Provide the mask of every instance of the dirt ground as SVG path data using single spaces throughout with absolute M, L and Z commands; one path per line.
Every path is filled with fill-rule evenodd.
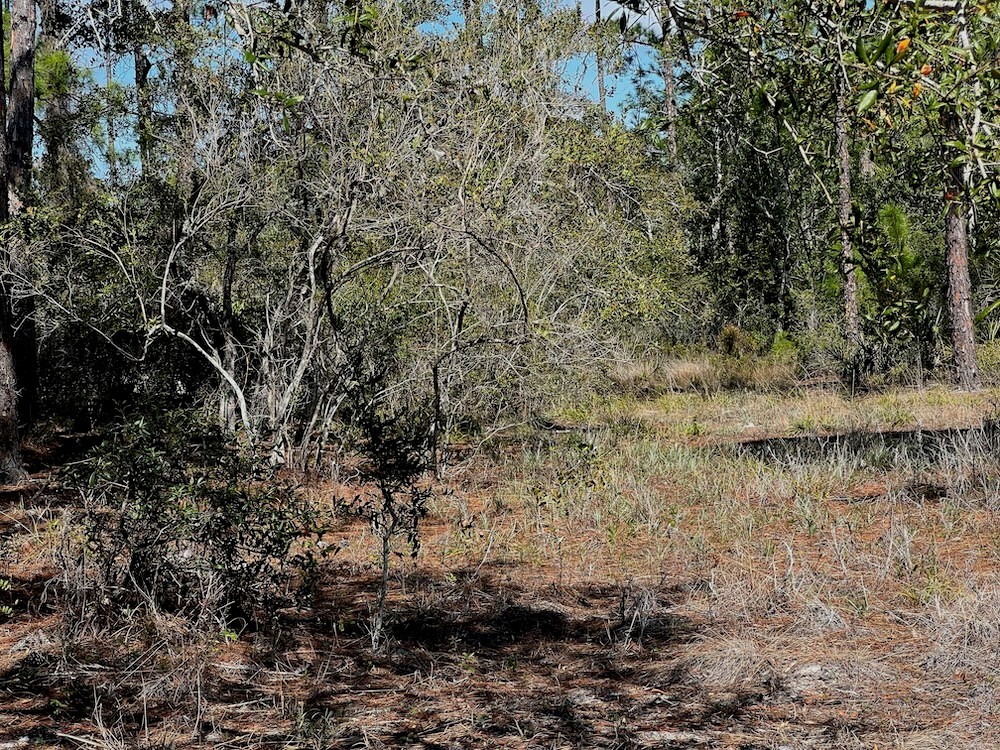
M 113 633 L 74 628 L 61 607 L 54 553 L 73 497 L 44 489 L 47 475 L 87 446 L 50 447 L 33 455 L 33 481 L 0 493 L 0 527 L 10 591 L 0 593 L 13 614 L 0 623 L 0 747 L 563 748 L 992 748 L 1000 744 L 1000 541 L 997 438 L 991 422 L 993 395 L 972 396 L 934 390 L 850 400 L 838 395 L 671 397 L 652 402 L 601 405 L 566 417 L 566 429 L 523 432 L 457 456 L 431 508 L 419 557 L 394 556 L 390 603 L 392 641 L 384 653 L 370 653 L 368 630 L 377 582 L 376 548 L 365 525 L 342 518 L 325 537 L 340 552 L 327 557 L 317 598 L 308 608 L 283 610 L 279 624 L 264 631 L 196 632 L 165 614 L 139 616 Z M 319 483 L 309 489 L 319 505 L 346 488 Z

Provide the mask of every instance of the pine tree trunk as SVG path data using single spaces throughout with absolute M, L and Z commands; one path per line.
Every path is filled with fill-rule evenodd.
M 18 416 L 18 391 L 13 346 L 14 330 L 13 319 L 14 309 L 13 294 L 8 274 L 4 273 L 0 280 L 0 482 L 16 482 L 23 478 L 25 474 L 19 451 Z M 7 91 L 0 86 L 0 152 L 0 222 L 6 227 L 10 218 L 8 185 L 10 180 L 10 151 L 9 134 L 6 127 L 7 115 Z M 6 81 L 6 65 L 4 45 L 0 45 L 0 81 Z M 2 246 L 3 267 L 9 266 L 10 247 Z
M 841 260 L 844 277 L 844 295 L 845 329 L 848 342 L 852 349 L 856 349 L 861 343 L 857 282 L 850 228 L 852 207 L 851 166 L 848 132 L 848 118 L 846 110 L 846 95 L 841 82 L 841 91 L 838 96 L 835 121 L 839 176 L 838 180 L 838 219 L 841 243 Z
M 35 92 L 34 81 L 35 40 L 37 21 L 34 0 L 13 0 L 11 15 L 11 86 L 8 133 L 8 184 L 10 219 L 17 221 L 30 197 L 33 153 Z M 11 345 L 19 394 L 17 411 L 22 425 L 32 425 L 36 416 L 38 377 L 37 348 L 35 321 L 35 299 L 26 288 L 29 266 L 23 238 L 14 236 L 9 251 L 9 268 L 21 288 L 15 291 L 12 301 L 14 331 Z
M 36 17 L 34 0 L 13 0 L 11 14 L 11 87 L 9 113 L 9 186 L 12 196 L 10 205 L 12 214 L 16 214 L 23 205 L 30 187 L 32 163 L 32 144 L 34 133 L 34 68 Z
M 16 483 L 27 476 L 20 456 L 19 443 L 17 405 L 17 387 L 13 355 L 10 344 L 9 327 L 4 320 L 3 334 L 0 338 L 0 481 L 7 483 Z
M 947 208 L 945 223 L 946 256 L 948 275 L 948 305 L 951 327 L 954 374 L 957 385 L 965 390 L 979 390 L 981 386 L 976 357 L 976 348 L 972 307 L 972 294 L 969 267 L 968 207 L 966 193 L 966 168 L 962 163 L 948 168 L 949 179 L 945 197 Z M 960 130 L 957 114 L 947 109 L 943 115 L 945 131 L 953 139 L 960 139 Z M 950 159 L 955 154 L 946 154 L 946 159 Z

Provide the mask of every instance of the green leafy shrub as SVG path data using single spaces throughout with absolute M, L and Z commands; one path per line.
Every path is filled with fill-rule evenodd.
M 757 343 L 752 335 L 738 326 L 727 324 L 722 328 L 718 338 L 718 349 L 724 355 L 731 357 L 742 358 L 753 354 L 758 351 Z
M 431 423 L 427 410 L 419 404 L 409 404 L 395 411 L 379 409 L 370 398 L 368 404 L 355 413 L 355 426 L 361 439 L 361 452 L 365 459 L 359 468 L 363 489 L 352 498 L 342 498 L 339 506 L 342 513 L 366 521 L 379 545 L 379 580 L 370 625 L 372 651 L 378 651 L 388 644 L 387 602 L 391 561 L 397 540 L 403 540 L 412 557 L 416 557 L 420 548 L 420 522 L 428 514 L 428 504 L 434 495 L 432 487 L 420 480 L 430 467 L 431 448 L 434 438 L 428 427 Z
M 161 420 L 137 420 L 122 427 L 67 479 L 83 495 L 84 505 L 76 538 L 63 553 L 66 591 L 78 614 L 113 622 L 120 613 L 145 604 L 215 628 L 239 620 L 260 625 L 316 568 L 308 547 L 296 552 L 296 543 L 315 527 L 317 517 L 295 486 L 281 481 L 254 456 L 228 443 L 223 433 L 204 424 L 188 412 L 174 413 Z
M 1000 341 L 992 340 L 980 344 L 977 350 L 977 359 L 983 381 L 989 384 L 993 384 L 1000 383 Z
M 787 332 L 783 330 L 779 330 L 776 334 L 771 347 L 771 356 L 775 359 L 787 362 L 795 362 L 799 359 L 799 354 L 797 345 L 789 336 Z

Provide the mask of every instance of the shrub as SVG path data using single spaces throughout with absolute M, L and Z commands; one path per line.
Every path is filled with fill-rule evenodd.
M 799 358 L 798 348 L 795 342 L 788 336 L 787 332 L 780 330 L 776 334 L 771 347 L 771 356 L 775 359 L 786 362 L 797 362 Z
M 752 335 L 739 327 L 728 323 L 720 331 L 718 339 L 718 348 L 721 353 L 727 356 L 742 358 L 756 353 L 758 349 L 757 343 Z
M 311 551 L 292 552 L 296 541 L 315 526 L 316 516 L 294 486 L 280 480 L 252 455 L 228 443 L 220 431 L 202 423 L 190 413 L 174 413 L 159 421 L 138 420 L 125 425 L 67 478 L 81 493 L 84 501 L 78 530 L 63 553 L 64 580 L 70 602 L 79 617 L 98 616 L 107 623 L 129 608 L 149 605 L 199 623 L 220 626 L 239 620 L 260 625 L 286 597 L 291 581 L 302 582 L 315 567 Z
M 410 404 L 393 413 L 371 406 L 356 413 L 356 426 L 362 436 L 362 453 L 366 459 L 361 467 L 360 476 L 365 489 L 351 498 L 342 498 L 339 504 L 342 512 L 366 521 L 379 544 L 379 580 L 370 626 L 372 651 L 382 650 L 388 644 L 387 615 L 386 611 L 389 583 L 390 565 L 396 541 L 402 538 L 415 559 L 420 549 L 420 522 L 428 513 L 428 503 L 434 495 L 432 488 L 418 481 L 429 468 L 430 448 L 434 439 L 433 433 L 428 431 L 430 420 L 421 406 Z
M 977 359 L 983 381 L 989 384 L 993 384 L 1000 383 L 1000 341 L 992 340 L 980 344 L 977 350 Z

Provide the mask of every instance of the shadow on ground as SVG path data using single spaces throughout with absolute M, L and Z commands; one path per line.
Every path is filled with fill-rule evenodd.
M 739 442 L 717 449 L 728 451 L 766 461 L 784 463 L 790 461 L 817 461 L 838 457 L 887 460 L 897 458 L 902 452 L 932 461 L 938 460 L 945 454 L 961 452 L 986 455 L 995 454 L 1000 447 L 1000 426 L 991 422 L 982 427 L 921 430 L 856 431 L 821 435 L 808 435 L 766 438 Z
M 24 735 L 51 743 L 72 732 L 94 735 L 94 716 L 114 717 L 119 735 L 136 738 L 198 713 L 205 731 L 196 740 L 167 742 L 166 746 L 212 745 L 209 735 L 233 746 L 284 745 L 327 747 L 550 747 L 639 747 L 638 732 L 713 726 L 733 720 L 761 695 L 734 696 L 721 707 L 702 696 L 683 670 L 660 669 L 652 679 L 649 664 L 673 661 L 678 648 L 698 637 L 698 625 L 669 611 L 680 590 L 663 588 L 642 599 L 640 612 L 616 586 L 542 587 L 528 591 L 493 575 L 488 565 L 478 575 L 446 580 L 424 576 L 407 581 L 408 599 L 394 608 L 391 645 L 382 654 L 369 653 L 365 631 L 374 580 L 332 570 L 323 601 L 313 611 L 288 618 L 276 632 L 250 634 L 235 645 L 220 639 L 197 671 L 200 684 L 185 691 L 176 678 L 170 690 L 156 691 L 149 665 L 158 661 L 162 670 L 170 651 L 139 637 L 129 642 L 81 645 L 67 653 L 29 649 L 0 675 L 0 690 L 10 718 L 31 730 Z

